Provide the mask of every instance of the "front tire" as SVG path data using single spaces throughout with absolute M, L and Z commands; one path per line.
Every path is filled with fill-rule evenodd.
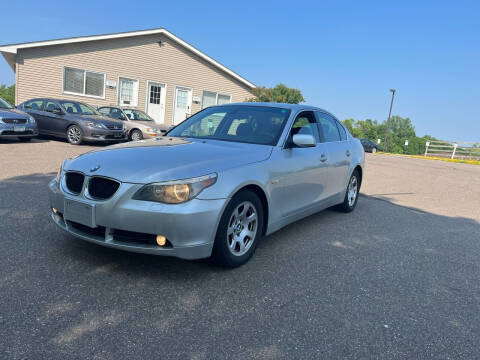
M 347 186 L 347 190 L 345 195 L 344 202 L 338 205 L 337 208 L 340 211 L 346 213 L 352 212 L 356 206 L 358 200 L 358 196 L 360 188 L 360 178 L 359 174 L 356 169 L 351 176 Z
M 80 145 L 83 141 L 83 133 L 80 127 L 76 125 L 73 125 L 67 128 L 67 138 L 70 144 L 76 145 Z
M 247 262 L 252 256 L 255 251 L 257 244 L 263 233 L 263 207 L 259 198 L 254 192 L 247 190 L 243 190 L 235 195 L 230 201 L 225 210 L 221 218 L 217 231 L 214 245 L 212 255 L 213 260 L 218 264 L 223 266 L 232 268 L 240 266 Z
M 143 139 L 143 135 L 141 131 L 136 129 L 132 131 L 131 130 L 130 136 L 130 140 L 133 141 L 138 141 Z

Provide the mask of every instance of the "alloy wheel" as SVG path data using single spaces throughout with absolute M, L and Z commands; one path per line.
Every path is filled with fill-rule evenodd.
M 142 140 L 142 135 L 139 131 L 135 130 L 134 130 L 131 135 L 131 140 L 133 141 L 137 141 Z
M 357 178 L 356 176 L 352 176 L 349 183 L 348 190 L 348 204 L 351 208 L 354 205 L 358 194 L 358 183 Z
M 241 256 L 248 252 L 254 241 L 257 233 L 258 225 L 258 212 L 254 205 L 249 201 L 245 201 L 238 205 L 233 212 L 228 223 L 227 232 L 227 237 L 228 247 L 231 253 L 236 256 Z
M 71 126 L 68 130 L 67 137 L 68 135 L 68 139 L 71 143 L 75 144 L 81 141 L 81 131 L 78 127 L 74 126 Z

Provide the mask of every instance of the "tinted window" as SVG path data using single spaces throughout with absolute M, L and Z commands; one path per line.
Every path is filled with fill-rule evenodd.
M 81 115 L 97 115 L 99 114 L 95 109 L 88 105 L 83 103 L 71 101 L 60 101 L 60 103 L 63 107 L 67 113 L 71 113 Z
M 116 119 L 122 120 L 126 120 L 125 116 L 122 111 L 121 109 L 115 108 L 110 108 L 110 114 L 109 116 Z
M 314 114 L 311 112 L 301 112 L 297 117 L 292 127 L 291 132 L 291 136 L 298 134 L 312 135 L 317 140 L 315 141 L 320 142 L 318 130 Z
M 44 101 L 42 100 L 31 100 L 24 103 L 23 107 L 26 109 L 37 110 L 41 110 Z
M 45 106 L 44 111 L 49 112 L 60 112 L 61 110 L 59 106 L 56 102 L 51 101 L 47 101 L 45 104 Z
M 281 108 L 262 106 L 234 105 L 229 105 L 225 106 L 214 106 L 203 110 L 189 118 L 168 133 L 169 136 L 200 138 L 241 142 L 271 145 L 275 145 L 281 133 L 290 114 L 290 110 Z
M 338 129 L 336 125 L 336 120 L 328 114 L 320 112 L 316 113 L 320 130 L 323 136 L 323 140 L 326 142 L 340 141 L 340 135 Z
M 336 124 L 340 133 L 341 142 L 342 141 L 348 140 L 347 139 L 347 135 L 345 130 L 343 126 L 337 121 L 336 120 Z
M 102 115 L 109 116 L 110 114 L 111 108 L 107 107 L 102 107 L 104 108 L 99 108 L 98 110 Z

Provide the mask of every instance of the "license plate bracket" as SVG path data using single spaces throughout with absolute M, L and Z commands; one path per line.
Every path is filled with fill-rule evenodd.
M 24 132 L 25 130 L 25 126 L 14 126 L 13 130 L 15 131 L 13 132 Z
M 95 205 L 90 204 L 70 199 L 65 199 L 64 204 L 64 213 L 63 215 L 64 219 L 79 223 L 92 228 L 96 228 L 95 217 Z

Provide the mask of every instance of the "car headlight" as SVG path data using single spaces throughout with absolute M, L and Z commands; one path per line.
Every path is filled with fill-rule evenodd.
M 3 121 L 3 117 L 0 117 L 0 123 L 4 122 Z
M 63 168 L 63 161 L 61 165 L 62 166 L 60 166 L 56 176 L 57 187 L 59 187 L 61 178 L 61 176 Z
M 172 204 L 177 204 L 186 202 L 194 198 L 204 189 L 215 184 L 217 177 L 217 173 L 211 174 L 199 177 L 188 179 L 148 184 L 144 186 L 135 193 L 132 199 L 137 200 L 157 202 Z
M 29 116 L 28 118 L 28 122 L 31 124 L 35 124 L 36 122 L 34 118 L 35 117 Z
M 86 122 L 86 125 L 90 127 L 99 128 L 103 128 L 101 129 L 105 128 L 103 124 L 99 123 L 90 122 Z
M 157 133 L 156 129 L 155 129 L 148 127 L 145 129 L 145 132 L 153 134 L 156 134 Z

